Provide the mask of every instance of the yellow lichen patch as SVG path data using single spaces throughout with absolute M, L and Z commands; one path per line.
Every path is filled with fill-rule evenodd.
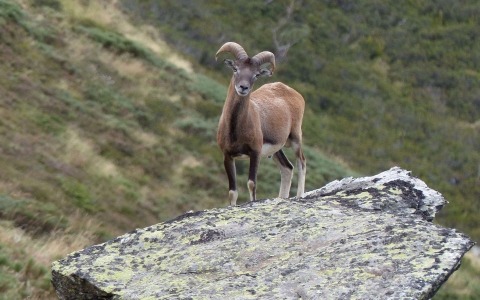
M 434 265 L 435 265 L 435 259 L 433 258 L 426 257 L 421 260 L 417 260 L 413 261 L 414 264 L 414 268 L 418 270 L 422 270 L 430 268 Z
M 395 260 L 403 260 L 409 258 L 409 254 L 408 256 L 407 254 L 402 252 L 403 253 L 397 253 L 391 256 L 392 259 Z
M 376 189 L 380 191 L 384 190 L 386 187 L 386 186 L 382 184 L 383 185 L 379 185 L 375 186 Z
M 400 189 L 396 188 L 390 188 L 389 191 L 390 193 L 398 195 L 400 195 L 404 192 Z
M 443 244 L 449 251 L 465 249 L 470 243 L 465 240 L 452 239 L 453 231 L 446 235 L 443 230 L 407 212 L 405 206 L 399 205 L 400 214 L 392 215 L 392 206 L 398 203 L 398 197 L 389 193 L 381 193 L 384 201 L 390 206 L 388 211 L 380 212 L 359 204 L 371 195 L 381 195 L 373 192 L 366 194 L 362 193 L 344 198 L 334 195 L 320 199 L 299 200 L 271 199 L 251 203 L 246 205 L 185 214 L 176 220 L 127 234 L 104 246 L 105 255 L 112 258 L 112 266 L 100 275 L 89 274 L 92 280 L 102 287 L 115 285 L 115 294 L 127 298 L 130 293 L 142 297 L 152 296 L 150 290 L 175 298 L 220 295 L 224 298 L 231 299 L 242 297 L 246 299 L 265 298 L 291 299 L 295 297 L 324 299 L 333 296 L 339 299 L 348 292 L 352 299 L 370 299 L 379 293 L 393 297 L 405 297 L 418 298 L 432 291 L 439 275 L 454 267 L 460 255 L 441 252 Z M 85 273 L 85 261 L 91 259 L 87 248 L 84 253 L 76 254 L 74 264 Z M 68 274 L 64 274 L 63 281 L 67 287 L 71 281 Z M 162 282 L 161 286 L 150 287 L 150 282 Z M 124 286 L 125 279 L 130 276 L 128 287 Z M 156 238 L 152 231 L 164 233 Z M 442 264 L 433 268 L 438 259 Z M 105 265 L 106 261 L 100 261 L 99 265 Z M 125 269 L 122 275 L 118 269 Z
M 377 255 L 374 253 L 366 253 L 361 255 L 360 254 L 360 259 L 364 261 L 366 261 L 372 258 L 375 258 Z
M 362 199 L 371 199 L 374 197 L 368 192 L 363 192 L 361 193 L 356 195 L 352 195 L 352 197 L 354 197 Z

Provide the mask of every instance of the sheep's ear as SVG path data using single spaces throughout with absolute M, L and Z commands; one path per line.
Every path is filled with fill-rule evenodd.
M 273 72 L 267 69 L 260 69 L 259 76 L 272 76 L 273 74 Z
M 235 64 L 233 60 L 228 59 L 224 59 L 224 63 L 233 70 L 235 70 Z

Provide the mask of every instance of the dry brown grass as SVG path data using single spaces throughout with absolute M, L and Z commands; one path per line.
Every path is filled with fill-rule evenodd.
M 386 62 L 380 58 L 376 58 L 378 59 L 375 59 L 372 66 L 375 71 L 384 76 L 388 75 L 388 73 L 390 69 L 390 67 L 387 62 Z
M 34 238 L 22 229 L 17 227 L 13 227 L 9 222 L 0 222 L 0 243 L 15 249 L 23 249 L 29 257 L 33 258 L 38 263 L 49 268 L 52 262 L 61 258 L 72 252 L 82 249 L 93 244 L 95 240 L 95 231 L 101 226 L 88 217 L 82 216 L 78 213 L 76 213 L 70 217 L 71 224 L 67 229 L 54 231 L 48 235 L 44 235 L 38 238 Z M 79 231 L 78 228 L 84 228 Z
M 177 54 L 162 40 L 160 32 L 152 26 L 146 26 L 137 27 L 133 25 L 128 21 L 128 17 L 118 8 L 115 0 L 94 1 L 90 1 L 88 5 L 82 5 L 80 0 L 61 0 L 62 6 L 64 10 L 72 19 L 79 20 L 90 20 L 100 25 L 118 32 L 126 36 L 126 37 L 143 45 L 173 64 L 189 72 L 193 72 L 191 63 Z
M 25 284 L 17 286 L 18 290 L 17 292 L 10 290 L 8 295 L 19 294 L 27 290 L 30 295 L 25 299 L 34 300 L 39 300 L 58 299 L 53 288 L 39 287 L 35 284 L 28 283 L 32 280 L 42 281 L 44 275 L 36 275 L 28 274 L 29 267 L 32 263 L 47 269 L 49 275 L 52 262 L 64 257 L 68 254 L 94 244 L 95 240 L 95 231 L 101 226 L 92 219 L 81 215 L 77 212 L 70 216 L 71 226 L 64 230 L 56 230 L 47 235 L 36 236 L 34 237 L 29 233 L 15 226 L 10 221 L 0 221 L 0 244 L 8 249 L 18 249 L 22 254 L 14 252 L 15 261 L 22 263 L 25 267 L 15 275 Z M 37 279 L 30 276 L 39 276 Z
M 65 162 L 71 165 L 89 169 L 91 172 L 100 174 L 104 176 L 119 176 L 119 171 L 116 165 L 112 162 L 99 155 L 95 150 L 93 144 L 95 144 L 86 138 L 81 136 L 75 128 L 69 127 L 65 133 L 65 141 L 66 141 L 64 158 Z
M 19 198 L 30 198 L 33 196 L 29 193 L 21 190 L 20 186 L 19 188 L 19 183 L 14 183 L 1 180 L 0 181 L 0 193 L 9 195 L 14 198 L 18 199 Z
M 134 135 L 135 137 L 141 144 L 146 146 L 147 147 L 151 147 L 158 144 L 160 140 L 158 136 L 154 134 L 148 132 L 142 131 L 136 131 Z

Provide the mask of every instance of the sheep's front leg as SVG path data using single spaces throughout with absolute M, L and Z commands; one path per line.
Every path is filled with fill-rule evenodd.
M 225 155 L 224 158 L 224 165 L 227 175 L 229 183 L 229 195 L 230 205 L 232 206 L 236 205 L 236 202 L 238 197 L 238 193 L 236 187 L 236 172 L 234 159 L 229 156 Z
M 256 181 L 258 168 L 260 161 L 260 159 L 259 152 L 253 151 L 249 154 L 250 160 L 249 175 L 249 179 L 247 183 L 247 185 L 250 195 L 250 200 L 255 202 L 256 198 Z

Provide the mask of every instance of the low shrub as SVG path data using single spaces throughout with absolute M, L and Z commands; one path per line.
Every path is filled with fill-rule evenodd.
M 17 226 L 35 233 L 49 232 L 58 229 L 63 229 L 67 227 L 69 222 L 67 217 L 61 214 L 59 209 L 53 203 L 43 203 L 35 200 L 23 198 L 17 199 L 13 198 L 3 193 L 0 197 L 0 218 L 14 221 Z
M 55 10 L 60 11 L 62 10 L 62 6 L 59 0 L 34 0 L 33 2 L 33 6 L 35 7 L 44 6 L 49 7 Z
M 146 60 L 154 66 L 161 69 L 167 68 L 174 69 L 178 69 L 171 64 L 161 58 L 144 46 L 121 35 L 115 32 L 97 27 L 88 27 L 80 25 L 74 27 L 75 31 L 85 34 L 92 39 L 100 43 L 104 47 L 112 50 L 119 54 L 128 53 L 136 57 Z
M 208 77 L 201 74 L 197 74 L 190 84 L 190 88 L 194 91 L 200 93 L 204 99 L 210 100 L 219 103 L 224 103 L 227 93 L 227 88 L 223 85 L 220 84 L 214 80 Z
M 73 201 L 76 206 L 89 212 L 93 212 L 97 210 L 97 205 L 94 201 L 93 197 L 90 193 L 88 187 L 77 180 L 76 179 L 58 175 L 57 178 L 59 180 L 61 188 L 69 198 Z

